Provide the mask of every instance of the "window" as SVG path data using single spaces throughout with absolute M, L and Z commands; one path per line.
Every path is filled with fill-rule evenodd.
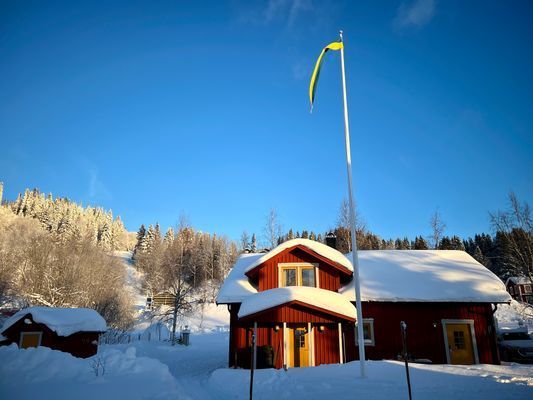
M 531 285 L 524 285 L 524 293 L 527 294 L 531 294 L 532 292 L 532 290 Z
M 363 329 L 365 346 L 374 346 L 375 344 L 374 329 L 374 319 L 372 318 L 366 318 L 364 319 L 363 320 Z M 356 323 L 355 328 L 356 345 L 358 345 L 358 328 Z
M 297 286 L 296 273 L 298 271 L 294 268 L 285 268 L 287 269 L 283 269 L 283 286 Z
M 466 347 L 465 343 L 464 332 L 462 331 L 455 331 L 453 332 L 454 338 L 454 343 L 456 348 L 459 349 L 465 349 Z
M 300 286 L 317 287 L 317 268 L 312 264 L 307 264 L 287 263 L 278 265 L 280 273 L 279 285 L 280 287 L 295 286 Z

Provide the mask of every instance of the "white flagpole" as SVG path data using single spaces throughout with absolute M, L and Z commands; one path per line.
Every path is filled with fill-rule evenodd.
M 348 183 L 349 199 L 351 227 L 352 257 L 352 261 L 354 272 L 356 304 L 357 318 L 358 341 L 361 377 L 365 378 L 365 354 L 364 339 L 363 322 L 360 290 L 359 267 L 359 263 L 357 251 L 356 230 L 355 223 L 355 214 L 352 185 L 352 172 L 351 159 L 350 140 L 348 114 L 344 56 L 344 45 L 341 49 L 341 58 L 342 80 L 343 91 L 344 113 L 346 155 Z M 343 33 L 341 29 L 340 34 L 340 41 L 343 42 Z

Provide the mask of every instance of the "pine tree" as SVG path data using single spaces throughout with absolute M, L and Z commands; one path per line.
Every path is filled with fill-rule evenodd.
M 255 253 L 257 250 L 257 241 L 255 233 L 253 233 L 252 236 L 251 243 L 251 247 L 250 249 L 252 253 Z
M 250 239 L 248 234 L 246 230 L 242 232 L 240 241 L 241 251 L 242 252 L 249 252 L 250 250 Z
M 173 243 L 175 234 L 174 235 L 174 231 L 172 227 L 170 227 L 166 232 L 164 237 L 163 242 L 165 246 L 169 246 Z
M 454 235 L 451 239 L 450 241 L 451 243 L 451 248 L 454 250 L 460 250 L 464 251 L 465 249 L 465 247 L 462 241 L 458 236 Z
M 444 236 L 440 241 L 438 247 L 439 250 L 453 250 L 453 246 L 451 240 L 448 236 Z
M 417 236 L 415 239 L 413 249 L 416 250 L 425 250 L 429 249 L 429 247 L 425 239 L 421 236 Z

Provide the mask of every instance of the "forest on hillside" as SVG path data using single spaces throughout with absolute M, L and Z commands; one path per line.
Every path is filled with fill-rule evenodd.
M 126 273 L 124 264 L 112 254 L 118 250 L 132 250 L 134 264 L 144 278 L 143 287 L 148 296 L 163 292 L 172 294 L 176 298 L 175 306 L 160 315 L 175 321 L 177 315 L 193 312 L 196 306 L 213 301 L 218 289 L 240 253 L 247 252 L 264 252 L 282 242 L 298 237 L 325 242 L 327 236 L 334 236 L 337 249 L 343 253 L 351 251 L 349 207 L 345 201 L 340 205 L 337 220 L 327 232 L 288 229 L 284 234 L 277 212 L 273 209 L 266 215 L 264 229 L 259 238 L 244 231 L 238 243 L 220 234 L 200 232 L 183 218 L 177 226 L 162 233 L 159 224 L 142 225 L 136 234 L 127 231 L 119 217 L 114 217 L 112 212 L 98 207 L 80 205 L 67 199 L 44 194 L 36 189 L 26 190 L 13 201 L 2 201 L 0 208 L 0 307 L 16 307 L 35 305 L 94 308 L 99 311 L 113 328 L 127 329 L 133 323 L 133 311 L 131 293 L 125 289 Z M 370 230 L 360 215 L 356 215 L 356 226 L 358 249 L 413 250 L 436 249 L 465 251 L 504 280 L 510 276 L 533 276 L 533 225 L 528 204 L 521 202 L 510 192 L 508 206 L 489 214 L 492 232 L 483 232 L 467 238 L 446 235 L 446 224 L 438 210 L 428 220 L 428 235 L 421 234 L 412 239 L 406 237 L 384 239 Z M 0 201 L 3 186 L 0 182 Z
M 84 207 L 67 199 L 45 195 L 37 189 L 27 190 L 13 201 L 2 201 L 0 208 L 0 308 L 17 308 L 28 306 L 86 307 L 96 309 L 106 320 L 111 327 L 127 329 L 132 325 L 134 316 L 131 293 L 126 287 L 126 272 L 124 263 L 113 254 L 118 250 L 134 250 L 135 266 L 143 272 L 146 294 L 175 290 L 185 295 L 182 301 L 188 301 L 181 311 L 192 311 L 195 304 L 213 300 L 218 287 L 238 255 L 237 245 L 224 236 L 200 232 L 183 222 L 176 233 L 170 228 L 162 238 L 158 224 L 152 225 L 136 238 L 135 233 L 127 232 L 120 218 L 114 218 L 112 212 L 96 207 Z M 0 182 L 0 201 L 3 187 Z

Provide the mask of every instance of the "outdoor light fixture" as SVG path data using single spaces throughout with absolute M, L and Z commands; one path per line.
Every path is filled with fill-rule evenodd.
M 323 332 L 325 329 L 324 325 L 320 325 L 318 329 L 319 329 L 320 332 Z
M 278 332 L 280 328 L 279 325 L 275 325 L 274 327 L 274 331 L 277 332 Z

